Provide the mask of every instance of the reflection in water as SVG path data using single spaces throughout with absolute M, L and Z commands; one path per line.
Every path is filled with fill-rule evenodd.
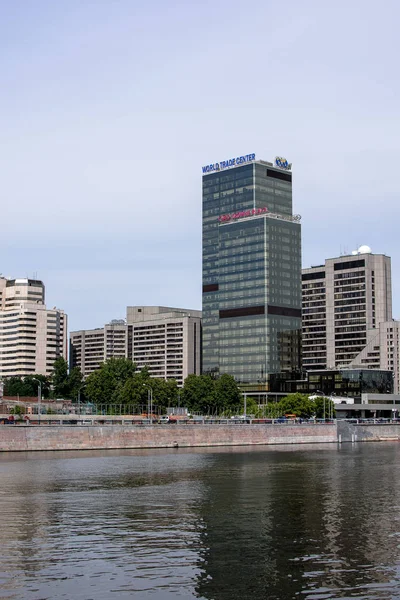
M 96 598 L 196 598 L 219 600 L 254 599 L 391 598 L 400 598 L 399 549 L 400 530 L 398 516 L 400 486 L 397 476 L 400 447 L 394 443 L 361 445 L 253 448 L 165 451 L 119 451 L 84 453 L 57 453 L 0 455 L 0 515 L 0 597 L 29 599 Z

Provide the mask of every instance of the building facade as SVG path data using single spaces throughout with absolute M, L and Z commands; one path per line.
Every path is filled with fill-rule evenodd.
M 102 363 L 111 358 L 123 358 L 126 356 L 127 326 L 124 320 L 114 320 L 102 328 L 71 332 L 70 337 L 70 348 L 69 359 L 71 368 L 78 367 L 85 378 L 99 368 Z
M 127 356 L 141 369 L 146 366 L 149 370 L 150 376 L 165 379 L 175 379 L 179 386 L 183 386 L 185 378 L 190 374 L 201 374 L 201 348 L 202 326 L 201 311 L 158 306 L 129 306 L 127 310 Z
M 324 265 L 303 269 L 302 274 L 302 335 L 303 369 L 332 369 L 351 365 L 355 359 L 377 333 L 380 323 L 391 320 L 392 314 L 391 258 L 384 255 L 372 254 L 368 247 L 362 247 L 354 254 L 326 260 Z M 378 368 L 379 360 L 370 365 Z
M 63 310 L 55 308 L 50 310 L 45 307 L 45 288 L 43 282 L 31 279 L 12 279 L 0 278 L 0 377 L 23 376 L 38 374 L 49 376 L 52 372 L 55 360 L 59 357 L 67 358 L 67 318 Z
M 157 306 L 129 306 L 127 310 L 127 321 L 113 321 L 102 328 L 71 332 L 70 337 L 70 367 L 78 367 L 86 378 L 105 361 L 111 358 L 127 358 L 133 361 L 140 371 L 144 366 L 148 368 L 150 376 L 165 379 L 175 379 L 180 387 L 188 374 L 201 374 L 201 311 Z
M 217 375 L 225 373 L 233 375 L 237 382 L 255 389 L 268 390 L 270 376 L 275 373 L 296 371 L 300 368 L 301 350 L 300 342 L 301 322 L 301 234 L 300 217 L 292 212 L 292 174 L 286 160 L 278 159 L 273 163 L 255 159 L 254 154 L 203 168 L 203 372 Z
M 368 331 L 368 337 L 366 346 L 361 351 L 353 360 L 350 365 L 351 368 L 357 368 L 384 369 L 392 372 L 394 393 L 399 395 L 400 391 L 400 322 L 392 320 L 379 323 L 378 328 Z

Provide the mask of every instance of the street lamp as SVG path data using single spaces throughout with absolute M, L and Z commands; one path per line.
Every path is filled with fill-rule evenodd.
M 84 386 L 82 385 L 83 386 L 79 388 L 77 392 L 77 398 L 78 410 L 78 414 L 81 415 L 81 390 L 82 390 Z M 86 414 L 86 409 L 85 412 L 84 414 Z
M 148 411 L 150 414 L 150 425 L 152 425 L 152 416 L 153 396 L 153 392 L 152 388 L 149 384 L 145 384 L 144 382 L 143 386 L 148 388 Z M 150 407 L 150 411 L 149 409 Z
M 322 395 L 323 401 L 323 416 L 325 422 L 325 397 L 324 392 L 323 392 L 320 390 L 316 390 L 316 393 L 318 393 Z
M 38 382 L 38 420 L 40 426 L 41 414 L 41 409 L 42 389 L 42 381 L 36 378 L 31 378 L 35 381 Z

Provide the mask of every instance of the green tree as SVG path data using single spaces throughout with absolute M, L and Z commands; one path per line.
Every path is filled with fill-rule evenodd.
M 136 370 L 136 365 L 126 358 L 111 358 L 100 365 L 98 369 L 87 377 L 85 389 L 85 395 L 88 400 L 96 404 L 107 404 L 118 403 L 122 404 L 126 395 L 124 397 L 124 388 L 127 381 L 135 376 Z M 143 380 L 146 376 L 146 372 L 142 375 L 144 368 L 139 376 Z
M 152 378 L 150 384 L 152 388 L 153 392 L 153 405 L 161 410 L 161 412 L 165 412 L 165 409 L 170 406 L 175 406 L 177 401 L 178 393 L 178 388 L 177 384 L 175 380 L 166 380 L 158 378 Z
M 120 395 L 121 403 L 125 405 L 130 405 L 136 408 L 142 407 L 147 405 L 148 397 L 148 388 L 143 385 L 143 383 L 137 375 L 126 380 L 121 391 Z
M 192 412 L 199 412 L 203 414 L 213 413 L 216 407 L 215 392 L 215 380 L 208 375 L 199 375 L 191 374 L 184 380 L 183 393 L 183 404 Z
M 32 393 L 26 394 L 26 387 L 23 378 L 15 376 L 5 378 L 4 383 L 4 396 L 18 396 L 35 395 L 35 393 L 31 394 Z M 29 389 L 29 393 L 33 390 Z
M 49 398 L 50 386 L 50 381 L 46 376 L 39 374 L 30 375 L 23 378 L 19 377 L 10 377 L 5 379 L 4 384 L 4 396 L 35 397 L 38 395 L 38 380 L 40 380 L 42 384 L 42 398 Z
M 236 411 L 241 404 L 242 400 L 242 395 L 236 382 L 233 376 L 227 374 L 223 374 L 216 380 L 214 385 L 215 391 L 215 406 L 219 413 Z
M 66 360 L 62 357 L 58 357 L 55 361 L 53 365 L 53 370 L 51 379 L 54 393 L 55 397 L 60 398 L 64 398 L 69 397 L 70 393 L 70 385 L 68 373 L 68 364 Z
M 332 400 L 328 398 L 318 397 L 313 399 L 314 409 L 314 414 L 316 418 L 320 419 L 332 417 L 334 418 L 336 413 L 335 412 L 335 406 Z
M 281 417 L 284 414 L 279 402 L 268 402 L 265 409 L 262 414 L 265 414 L 266 418 L 270 418 L 272 419 Z
M 54 396 L 58 398 L 66 398 L 74 400 L 77 400 L 79 392 L 83 397 L 83 390 L 84 386 L 83 375 L 78 367 L 73 367 L 69 372 L 67 361 L 62 357 L 58 357 L 54 363 L 51 380 Z
M 82 373 L 78 367 L 73 367 L 70 371 L 68 376 L 69 392 L 69 398 L 74 399 L 72 400 L 77 400 L 79 395 L 80 400 L 83 401 L 85 397 L 85 385 Z
M 42 398 L 46 399 L 51 397 L 51 379 L 44 375 L 40 374 L 36 374 L 32 376 L 25 376 L 24 381 L 33 391 L 32 395 L 34 396 L 38 394 L 38 380 L 40 380 L 41 384 Z
M 287 413 L 294 414 L 298 417 L 306 418 L 310 418 L 314 413 L 315 407 L 313 402 L 305 395 L 298 393 L 290 394 L 282 399 L 278 404 L 282 415 Z
M 247 396 L 246 401 L 246 415 L 254 415 L 254 417 L 258 417 L 260 413 L 260 411 L 257 402 L 251 397 Z M 244 397 L 243 395 L 242 402 L 242 411 L 244 415 Z

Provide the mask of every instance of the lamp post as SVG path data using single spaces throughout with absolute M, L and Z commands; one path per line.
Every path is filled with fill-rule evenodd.
M 325 397 L 324 392 L 323 392 L 320 390 L 316 390 L 316 393 L 321 394 L 323 399 L 323 418 L 325 422 Z
M 78 390 L 77 395 L 78 411 L 78 414 L 81 415 L 81 390 L 84 388 L 82 387 L 81 386 Z M 85 413 L 86 415 L 86 410 Z
M 42 381 L 36 378 L 33 378 L 34 381 L 38 382 L 38 422 L 40 426 L 41 416 L 41 409 L 42 389 Z
M 148 391 L 148 413 L 150 413 L 150 425 L 152 425 L 152 416 L 153 396 L 153 391 L 151 385 L 145 384 L 142 385 L 145 387 L 147 387 Z

